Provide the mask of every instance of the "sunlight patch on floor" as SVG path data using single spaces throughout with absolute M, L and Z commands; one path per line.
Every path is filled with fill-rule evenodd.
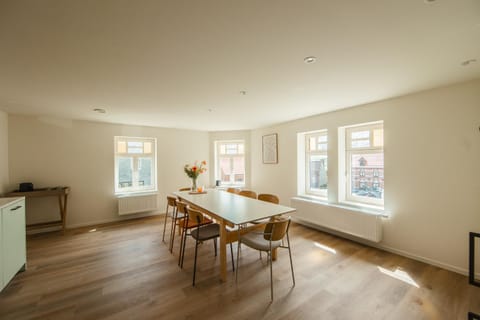
M 336 254 L 336 250 L 332 248 L 325 245 L 321 244 L 317 242 L 314 242 L 314 246 L 327 252 L 334 254 Z
M 419 285 L 412 279 L 408 273 L 398 268 L 394 271 L 391 271 L 386 269 L 379 266 L 377 266 L 380 272 L 381 272 L 387 275 L 396 279 L 404 282 L 413 286 L 419 289 Z

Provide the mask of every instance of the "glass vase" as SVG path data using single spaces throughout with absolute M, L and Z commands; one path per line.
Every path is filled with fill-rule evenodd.
M 197 190 L 197 177 L 193 177 L 195 178 L 192 178 L 192 187 L 191 191 L 194 192 L 198 191 Z

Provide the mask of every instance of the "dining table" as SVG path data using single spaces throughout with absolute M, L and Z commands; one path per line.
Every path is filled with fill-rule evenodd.
M 174 193 L 177 197 L 191 206 L 196 208 L 213 218 L 220 226 L 220 277 L 221 281 L 226 281 L 227 277 L 227 244 L 238 241 L 239 232 L 248 232 L 250 228 L 239 228 L 253 222 L 266 219 L 277 216 L 294 213 L 297 209 L 289 207 L 259 200 L 232 193 L 219 189 L 207 189 L 203 192 L 179 191 Z

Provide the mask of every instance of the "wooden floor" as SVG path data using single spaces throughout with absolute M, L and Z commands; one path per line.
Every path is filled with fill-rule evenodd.
M 193 241 L 189 241 L 183 271 L 177 265 L 177 255 L 171 255 L 162 241 L 163 219 L 148 218 L 90 230 L 86 229 L 70 231 L 65 235 L 54 233 L 33 236 L 28 239 L 28 270 L 17 275 L 7 288 L 0 294 L 0 319 L 247 319 L 445 319 L 467 319 L 468 310 L 480 314 L 480 288 L 469 286 L 465 276 L 349 241 L 295 224 L 291 228 L 294 265 L 297 284 L 293 289 L 287 250 L 281 250 L 273 267 L 275 300 L 270 304 L 269 285 L 269 270 L 265 257 L 260 261 L 258 253 L 245 247 L 241 251 L 239 282 L 235 283 L 234 273 L 230 272 L 226 283 L 219 282 L 219 259 L 214 257 L 211 241 L 201 245 L 196 288 L 191 287 L 193 260 Z

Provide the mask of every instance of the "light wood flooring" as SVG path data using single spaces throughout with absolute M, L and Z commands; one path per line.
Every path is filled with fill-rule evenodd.
M 214 256 L 211 241 L 200 245 L 196 287 L 191 286 L 193 262 L 193 241 L 189 238 L 183 270 L 177 266 L 178 241 L 175 255 L 170 254 L 165 243 L 161 241 L 164 220 L 158 217 L 137 220 L 102 227 L 71 230 L 65 235 L 53 233 L 30 236 L 28 240 L 28 270 L 20 273 L 0 295 L 0 319 L 251 319 L 430 319 L 467 319 L 467 311 L 480 313 L 480 288 L 469 286 L 466 277 L 458 274 L 298 225 L 292 223 L 291 234 L 295 272 L 297 284 L 293 289 L 287 251 L 282 249 L 273 265 L 275 300 L 270 304 L 269 285 L 269 270 L 265 256 L 260 261 L 258 252 L 242 246 L 238 285 L 228 259 L 229 276 L 226 283 L 219 282 L 219 259 Z

